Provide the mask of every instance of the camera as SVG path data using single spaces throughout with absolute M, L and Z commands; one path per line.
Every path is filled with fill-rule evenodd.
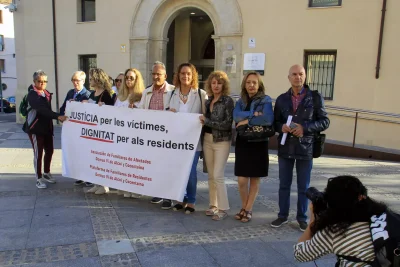
M 315 214 L 319 214 L 321 212 L 326 210 L 327 208 L 327 204 L 324 193 L 319 191 L 319 190 L 314 187 L 311 187 L 306 190 L 306 197 L 312 202 L 313 206 L 313 210 Z

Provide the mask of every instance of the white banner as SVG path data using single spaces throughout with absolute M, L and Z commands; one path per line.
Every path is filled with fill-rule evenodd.
M 63 123 L 62 134 L 62 148 L 63 176 L 140 194 L 178 200 L 182 200 L 184 195 L 191 167 L 201 131 L 201 125 L 199 119 L 199 114 L 181 113 L 135 109 L 121 108 L 110 106 L 102 106 L 86 103 L 70 102 L 67 106 L 66 114 L 70 119 Z

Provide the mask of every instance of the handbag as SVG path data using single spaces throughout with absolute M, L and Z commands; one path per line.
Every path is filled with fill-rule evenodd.
M 275 130 L 273 126 L 274 125 L 268 126 L 262 126 L 256 125 L 252 126 L 246 125 L 242 125 L 237 128 L 238 135 L 239 135 L 241 139 L 248 141 L 261 141 L 266 140 L 266 139 L 275 135 Z M 254 110 L 259 106 L 261 101 L 257 104 L 257 105 Z
M 318 158 L 323 154 L 326 135 L 319 132 L 317 132 L 314 137 L 313 150 L 313 158 Z M 318 108 L 319 108 L 320 104 L 318 104 L 319 96 L 318 91 L 314 90 L 313 89 L 312 94 L 314 108 L 314 112 L 313 116 L 315 121 L 316 119 L 316 114 L 315 109 Z

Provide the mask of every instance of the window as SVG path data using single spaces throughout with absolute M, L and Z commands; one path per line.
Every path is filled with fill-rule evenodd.
M 314 7 L 328 7 L 341 6 L 342 4 L 342 0 L 309 0 L 309 7 L 313 8 Z
M 306 69 L 307 78 L 306 79 L 306 84 L 313 90 L 318 90 L 324 98 L 324 99 L 331 100 L 333 99 L 334 84 L 337 52 L 335 51 L 305 51 L 304 61 L 304 65 Z
M 0 71 L 3 73 L 5 73 L 5 59 L 0 59 Z
M 95 7 L 96 3 L 95 0 L 79 0 L 77 1 L 78 7 L 78 21 L 81 22 L 95 21 L 96 19 L 96 11 Z
M 0 51 L 4 51 L 4 36 L 2 35 L 0 35 Z
M 88 90 L 90 88 L 89 79 L 89 70 L 92 68 L 97 68 L 97 55 L 80 55 L 79 58 L 79 69 L 85 72 L 86 75 L 85 86 Z

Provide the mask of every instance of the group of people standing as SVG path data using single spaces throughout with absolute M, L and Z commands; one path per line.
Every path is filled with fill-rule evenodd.
M 176 203 L 169 199 L 162 199 L 155 195 L 150 203 L 161 203 L 161 209 L 181 210 L 188 214 L 195 212 L 197 184 L 197 173 L 196 169 L 199 158 L 202 154 L 208 170 L 209 207 L 204 213 L 214 220 L 224 220 L 228 215 L 229 203 L 224 174 L 231 147 L 233 122 L 237 128 L 243 126 L 273 127 L 278 133 L 279 144 L 284 132 L 288 135 L 285 144 L 279 146 L 278 152 L 279 160 L 279 201 L 280 211 L 277 219 L 271 223 L 271 227 L 279 227 L 287 222 L 290 200 L 290 191 L 293 175 L 294 164 L 296 163 L 298 195 L 297 218 L 301 231 L 307 229 L 307 201 L 305 192 L 309 185 L 312 165 L 312 153 L 315 134 L 328 129 L 329 123 L 322 96 L 314 93 L 304 84 L 306 76 L 304 68 L 299 65 L 291 66 L 289 73 L 290 89 L 278 97 L 273 111 L 272 100 L 266 93 L 266 89 L 259 73 L 252 71 L 245 74 L 241 83 L 240 98 L 236 103 L 230 96 L 230 84 L 227 74 L 221 70 L 212 72 L 205 83 L 205 91 L 198 88 L 198 74 L 194 65 L 188 62 L 179 65 L 173 79 L 173 85 L 168 84 L 165 65 L 157 60 L 152 67 L 152 85 L 146 88 L 141 74 L 137 69 L 131 68 L 117 75 L 113 89 L 108 75 L 101 69 L 96 68 L 89 70 L 90 91 L 83 86 L 87 74 L 81 71 L 75 72 L 71 78 L 74 88 L 69 91 L 58 114 L 51 110 L 51 94 L 46 90 L 47 76 L 43 71 L 36 71 L 33 77 L 34 85 L 28 96 L 30 108 L 26 128 L 31 140 L 34 152 L 37 188 L 47 188 L 46 182 L 55 184 L 55 180 L 50 173 L 50 165 L 53 148 L 53 136 L 52 119 L 64 121 L 68 118 L 64 116 L 67 101 L 87 102 L 102 105 L 111 105 L 121 108 L 134 108 L 199 114 L 199 121 L 203 126 L 202 131 L 193 161 L 184 198 Z M 234 217 L 244 223 L 251 221 L 253 206 L 259 190 L 260 178 L 268 176 L 269 161 L 268 146 L 268 138 L 253 141 L 249 141 L 237 133 L 235 149 L 235 175 L 237 176 L 242 208 Z M 93 186 L 87 192 L 102 195 L 110 190 L 106 187 L 92 184 L 84 181 L 76 181 L 75 185 Z M 45 173 L 41 173 L 41 161 L 43 148 L 45 152 Z M 140 198 L 137 194 L 120 191 L 126 197 Z M 289 114 L 293 116 L 293 125 L 286 125 Z M 313 105 L 314 96 L 318 96 L 318 106 Z M 29 115 L 38 122 L 29 119 Z

